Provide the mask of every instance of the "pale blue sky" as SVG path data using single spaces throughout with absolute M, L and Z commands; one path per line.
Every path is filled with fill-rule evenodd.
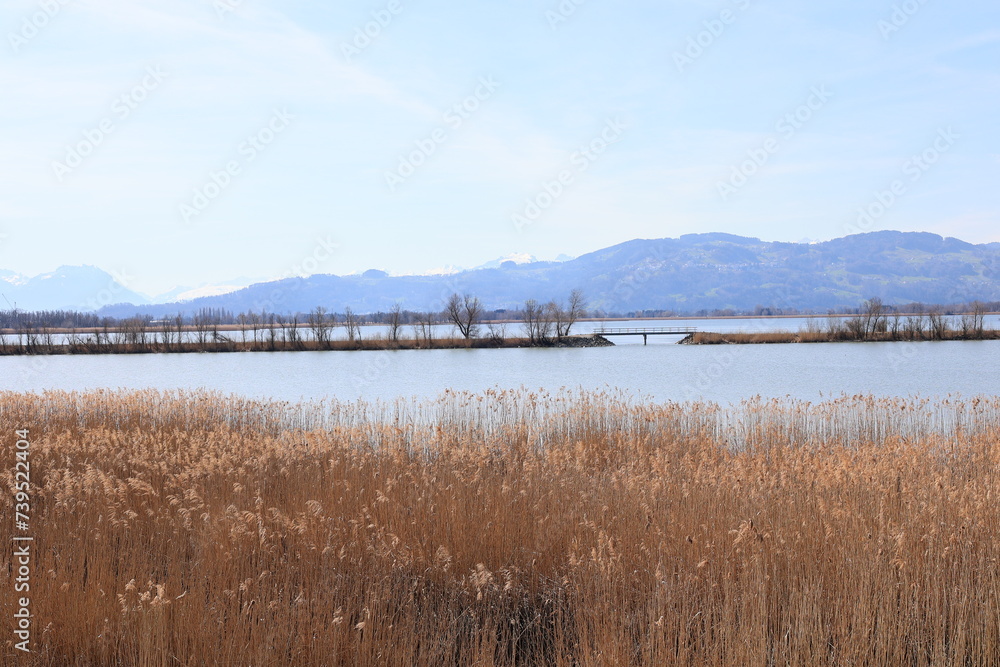
M 977 242 L 1000 241 L 1000 6 L 993 0 L 960 2 L 848 0 L 835 3 L 751 0 L 652 2 L 573 0 L 319 2 L 315 0 L 52 0 L 48 3 L 8 0 L 0 5 L 0 268 L 36 275 L 62 264 L 92 264 L 130 276 L 130 288 L 151 293 L 239 276 L 268 278 L 305 270 L 343 274 L 376 267 L 395 273 L 423 272 L 447 265 L 472 266 L 506 254 L 576 255 L 630 239 L 722 231 L 774 240 L 827 239 L 876 228 L 929 231 Z M 370 24 L 371 43 L 354 39 L 380 13 L 384 26 Z M 77 165 L 67 149 L 83 142 L 85 155 Z M 215 191 L 210 173 L 229 185 Z M 399 159 L 420 163 L 411 174 Z M 859 222 L 860 206 L 876 214 Z M 932 164 L 909 161 L 925 152 Z M 594 140 L 595 152 L 578 152 Z

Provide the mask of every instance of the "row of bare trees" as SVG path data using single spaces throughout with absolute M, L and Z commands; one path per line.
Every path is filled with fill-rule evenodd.
M 932 307 L 925 313 L 915 313 L 905 314 L 898 309 L 887 305 L 877 296 L 864 301 L 857 316 L 845 319 L 830 316 L 825 334 L 836 339 L 867 340 L 943 340 L 955 338 L 970 339 L 982 339 L 993 333 L 985 328 L 985 318 L 989 311 L 987 304 L 977 301 L 968 304 L 956 319 L 945 314 L 941 307 Z
M 521 321 L 526 337 L 532 345 L 568 336 L 574 324 L 586 314 L 584 297 L 581 290 L 572 290 L 566 305 L 553 301 L 543 304 L 533 299 L 528 299 L 519 313 L 511 313 Z M 466 294 L 460 295 L 456 293 L 448 299 L 445 314 L 448 321 L 455 326 L 461 336 L 467 340 L 476 337 L 479 333 L 483 308 L 478 298 Z M 506 324 L 491 322 L 487 324 L 489 337 L 495 341 L 502 342 L 506 337 Z
M 539 303 L 532 299 L 525 302 L 521 315 L 522 322 L 526 335 L 530 342 L 535 343 L 546 341 L 552 338 L 562 338 L 569 335 L 572 327 L 576 321 L 585 315 L 585 306 L 582 291 L 574 290 L 570 295 L 568 302 L 565 306 L 554 301 L 543 304 Z
M 484 335 L 493 342 L 501 345 L 508 337 L 508 321 L 496 319 L 501 314 L 509 319 L 520 320 L 526 338 L 533 344 L 543 344 L 569 335 L 574 324 L 585 315 L 584 297 L 580 290 L 573 290 L 564 304 L 552 301 L 543 304 L 532 299 L 527 300 L 520 311 L 492 311 L 489 319 L 481 301 L 476 296 L 456 293 L 447 298 L 443 312 L 415 312 L 405 310 L 397 303 L 387 312 L 362 317 L 347 306 L 341 314 L 319 307 L 305 315 L 281 315 L 264 311 L 247 311 L 230 318 L 228 313 L 205 309 L 185 318 L 182 313 L 158 320 L 146 315 L 123 319 L 102 318 L 86 329 L 73 327 L 56 332 L 51 327 L 34 325 L 28 318 L 19 318 L 13 336 L 0 337 L 0 354 L 44 354 L 56 352 L 85 353 L 105 353 L 306 349 L 331 349 L 336 341 L 346 341 L 348 347 L 362 345 L 363 326 L 375 320 L 385 326 L 378 340 L 398 345 L 404 340 L 406 327 L 412 327 L 410 340 L 423 347 L 431 346 L 441 325 L 452 325 L 459 336 L 468 343 Z

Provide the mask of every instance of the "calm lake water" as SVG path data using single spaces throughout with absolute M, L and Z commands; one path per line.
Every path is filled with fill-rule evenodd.
M 615 338 L 615 348 L 322 352 L 26 357 L 0 357 L 0 390 L 29 391 L 110 388 L 208 389 L 250 396 L 292 401 L 333 397 L 341 399 L 394 399 L 398 397 L 435 397 L 447 389 L 480 391 L 495 387 L 537 389 L 622 389 L 636 397 L 659 401 L 705 399 L 727 404 L 755 396 L 799 398 L 809 400 L 862 393 L 884 396 L 1000 395 L 1000 341 L 899 343 L 697 346 L 675 345 L 676 337 L 653 337 L 645 347 L 639 338 Z M 689 324 L 712 331 L 798 330 L 802 322 L 793 320 L 722 320 L 712 323 L 700 319 Z M 686 322 L 612 323 L 608 326 L 687 326 Z

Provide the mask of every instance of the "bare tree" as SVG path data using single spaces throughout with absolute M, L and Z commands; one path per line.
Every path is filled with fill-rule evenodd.
M 256 349 L 258 345 L 258 332 L 264 323 L 264 313 L 262 309 L 260 314 L 250 311 L 248 318 L 250 323 L 253 344 Z
M 182 313 L 178 313 L 173 320 L 174 328 L 176 335 L 176 340 L 179 348 L 183 349 L 184 338 L 184 318 Z
M 117 347 L 119 352 L 123 352 L 127 338 L 127 331 L 122 327 L 121 323 L 117 323 L 111 320 L 109 325 L 111 328 L 111 338 L 113 347 Z
M 424 313 L 417 313 L 415 317 L 414 332 L 417 340 L 422 340 L 427 347 L 430 347 L 434 338 L 434 328 L 436 321 L 434 313 L 430 312 Z
M 543 313 L 543 319 L 549 324 L 550 333 L 554 330 L 556 338 L 562 338 L 563 332 L 568 315 L 567 311 L 559 304 L 555 301 L 550 301 L 545 307 Z
M 196 341 L 200 349 L 205 348 L 209 336 L 209 332 L 211 324 L 211 320 L 207 310 L 203 310 L 193 316 L 193 323 L 196 335 Z
M 241 338 L 241 343 L 244 350 L 246 347 L 246 343 L 247 329 L 248 317 L 246 313 L 241 312 L 237 317 L 237 321 L 240 328 Z
M 294 349 L 301 349 L 301 343 L 299 327 L 298 314 L 292 316 L 290 320 L 287 320 L 286 339 L 291 347 Z
M 886 330 L 886 314 L 885 307 L 881 299 L 877 297 L 872 297 L 864 302 L 862 306 L 862 319 L 864 324 L 863 331 L 863 338 L 867 339 L 871 339 L 878 333 L 884 333 Z
M 522 321 L 529 343 L 533 344 L 541 340 L 542 316 L 542 307 L 535 299 L 528 299 L 524 304 L 522 311 Z
M 402 309 L 401 304 L 395 303 L 388 313 L 388 331 L 390 340 L 394 343 L 398 343 L 399 341 L 400 330 L 402 326 Z
M 507 335 L 507 324 L 504 322 L 498 322 L 490 321 L 487 325 L 489 338 L 494 344 L 501 345 L 505 342 Z
M 983 338 L 985 331 L 985 318 L 988 311 L 988 308 L 985 303 L 977 300 L 972 303 L 973 324 L 974 332 L 978 337 Z
M 163 351 L 170 351 L 173 339 L 173 330 L 171 320 L 164 316 L 164 318 L 158 322 L 160 333 L 160 346 Z
M 137 316 L 123 320 L 118 324 L 124 336 L 124 343 L 134 351 L 143 351 L 146 349 L 148 317 Z
M 28 330 L 27 323 L 20 317 L 16 316 L 15 327 L 17 338 L 17 346 L 19 353 L 25 353 L 25 338 Z
M 467 341 L 476 335 L 483 309 L 481 303 L 477 297 L 473 297 L 467 294 L 461 295 L 455 293 L 447 300 L 445 314 L 448 320 L 458 328 L 459 332 Z
M 276 325 L 276 316 L 272 313 L 268 313 L 266 321 L 267 333 L 269 349 L 273 352 L 276 348 L 276 340 L 277 336 Z
M 543 336 L 546 339 L 550 338 L 554 333 L 557 337 L 561 337 L 560 331 L 564 328 L 566 317 L 566 312 L 554 299 L 545 305 L 542 312 Z
M 360 337 L 360 323 L 358 317 L 349 306 L 344 308 L 344 319 L 343 324 L 346 329 L 348 340 L 355 343 Z
M 101 319 L 101 328 L 97 335 L 98 339 L 98 343 L 100 346 L 100 341 L 103 334 L 103 344 L 105 350 L 110 350 L 112 345 L 111 332 L 113 321 L 107 317 Z
M 866 338 L 867 328 L 867 322 L 864 316 L 860 315 L 848 319 L 845 324 L 847 334 L 854 340 L 863 340 Z
M 975 301 L 968 305 L 966 311 L 961 318 L 961 326 L 963 337 L 982 338 L 984 333 L 984 325 L 986 310 L 986 305 L 979 301 Z
M 558 337 L 568 336 L 572 327 L 578 320 L 586 315 L 586 306 L 583 291 L 579 289 L 573 289 L 570 294 L 567 307 L 564 312 L 562 330 L 556 333 Z
M 902 321 L 901 314 L 898 308 L 892 308 L 891 320 L 889 320 L 888 329 L 893 340 L 899 340 L 900 335 L 902 328 Z
M 81 339 L 77 332 L 76 325 L 70 327 L 70 331 L 66 339 L 66 343 L 71 352 L 75 352 L 81 344 Z M 4 345 L 3 336 L 0 336 L 0 349 L 3 349 Z
M 840 338 L 845 332 L 844 322 L 831 311 L 828 314 L 826 326 L 826 333 L 833 338 Z
M 280 314 L 275 314 L 275 321 L 277 325 L 277 329 L 280 334 L 281 335 L 276 338 L 284 343 L 287 341 L 286 330 L 286 325 L 285 316 Z
M 317 306 L 314 311 L 309 314 L 309 325 L 312 330 L 315 339 L 320 347 L 324 349 L 329 349 L 330 345 L 330 329 L 332 324 L 324 307 Z
M 43 325 L 41 329 L 42 344 L 47 353 L 51 354 L 54 346 L 53 337 L 51 329 L 47 326 Z
M 918 313 L 907 317 L 904 330 L 908 339 L 912 340 L 923 339 L 925 328 L 925 321 L 922 314 Z
M 934 307 L 928 311 L 929 329 L 932 338 L 938 340 L 943 340 L 946 336 L 949 329 L 947 320 L 939 307 Z

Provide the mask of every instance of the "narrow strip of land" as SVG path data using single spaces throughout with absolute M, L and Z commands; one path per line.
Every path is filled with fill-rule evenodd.
M 120 339 L 113 336 L 108 339 L 87 338 L 66 343 L 59 343 L 40 339 L 0 342 L 0 356 L 47 355 L 165 354 L 261 352 L 395 350 L 440 349 L 473 349 L 606 347 L 614 344 L 600 335 L 584 334 L 539 339 L 486 337 L 482 338 L 434 338 L 389 340 L 383 337 L 351 340 L 328 340 L 322 341 L 299 339 L 236 340 L 220 335 L 207 340 L 186 342 L 151 340 L 143 341 Z
M 996 340 L 1000 339 L 1000 330 L 967 331 L 949 330 L 937 332 L 880 332 L 858 335 L 847 332 L 743 332 L 725 333 L 699 332 L 691 334 L 680 340 L 678 344 L 697 345 L 742 344 L 782 344 L 805 343 L 858 342 L 904 342 Z

